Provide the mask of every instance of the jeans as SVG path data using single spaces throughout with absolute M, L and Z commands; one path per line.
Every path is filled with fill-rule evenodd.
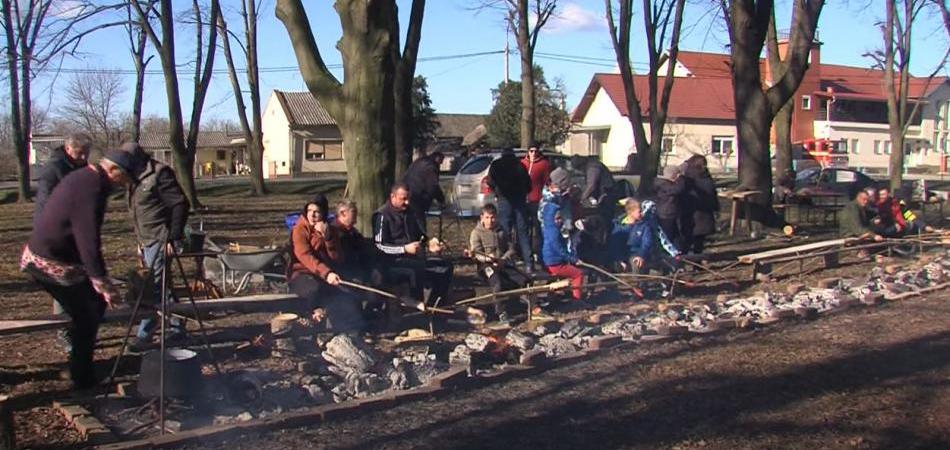
M 327 328 L 335 333 L 362 332 L 365 328 L 365 323 L 362 315 L 360 298 L 351 293 L 330 285 L 310 273 L 295 275 L 289 282 L 290 291 L 308 303 L 306 312 L 301 311 L 301 317 L 309 317 L 311 312 L 314 308 L 321 307 L 325 309 L 326 313 Z
M 526 268 L 530 270 L 532 267 L 532 257 L 530 237 L 528 230 L 527 213 L 527 205 L 524 200 L 513 202 L 506 198 L 499 196 L 497 200 L 497 217 L 503 229 L 508 236 L 514 237 L 520 250 L 521 256 Z
M 500 266 L 502 267 L 484 265 L 479 270 L 480 274 L 486 278 L 493 293 L 500 292 L 507 289 L 512 289 L 525 287 L 528 282 L 527 277 L 518 271 L 511 267 Z M 495 313 L 499 314 L 505 310 L 504 303 L 500 301 L 495 304 Z
M 93 386 L 96 382 L 94 371 L 94 351 L 98 328 L 105 310 L 105 303 L 93 288 L 91 282 L 87 280 L 79 284 L 68 286 L 63 286 L 51 283 L 39 278 L 34 277 L 39 284 L 48 292 L 72 319 L 68 329 L 72 344 L 69 363 L 70 377 L 75 387 L 84 388 Z
M 535 202 L 528 202 L 526 205 L 526 210 L 528 226 L 530 235 L 531 249 L 534 254 L 540 254 L 541 242 L 541 225 L 538 216 L 539 203 Z
M 153 284 L 154 288 L 153 297 L 156 301 L 156 305 L 160 305 L 160 301 L 169 302 L 171 299 L 170 291 L 162 286 L 162 277 L 166 262 L 165 257 L 164 242 L 160 241 L 144 247 L 143 246 L 142 253 L 143 264 L 148 268 L 153 280 Z M 156 323 L 154 318 L 149 317 L 142 320 L 138 328 L 137 337 L 141 339 L 148 339 L 156 329 Z M 172 317 L 169 321 L 172 333 L 183 332 L 183 328 L 180 319 Z M 165 273 L 166 284 L 170 283 L 170 276 L 172 272 Z

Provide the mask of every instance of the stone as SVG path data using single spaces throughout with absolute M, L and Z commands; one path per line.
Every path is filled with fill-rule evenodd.
M 333 398 L 332 393 L 328 392 L 320 386 L 316 384 L 311 384 L 303 386 L 307 392 L 313 402 L 318 405 L 333 403 Z
M 875 305 L 881 303 L 884 299 L 884 294 L 879 292 L 871 292 L 864 295 L 861 299 L 861 303 L 868 305 Z
M 346 393 L 355 398 L 363 398 L 385 390 L 390 387 L 389 381 L 374 373 L 365 373 L 349 372 L 344 382 Z
M 459 344 L 453 351 L 449 353 L 448 359 L 450 364 L 455 365 L 463 365 L 468 366 L 471 362 L 471 358 L 472 350 L 466 345 Z
M 350 336 L 341 334 L 336 336 L 327 343 L 326 350 L 322 352 L 323 358 L 331 364 L 341 369 L 345 372 L 351 372 L 364 373 L 375 364 L 373 357 L 365 350 L 358 345 Z
M 897 274 L 900 270 L 901 269 L 900 265 L 894 264 L 889 264 L 884 267 L 884 272 L 891 275 Z
M 550 334 L 556 333 L 560 328 L 559 323 L 554 321 L 549 321 L 537 325 L 531 332 L 534 336 L 541 337 Z
M 569 340 L 562 337 L 558 334 L 551 334 L 543 336 L 539 341 L 539 344 L 548 356 L 555 357 L 564 354 L 573 352 L 577 350 L 574 344 Z
M 818 309 L 813 307 L 799 307 L 795 308 L 794 312 L 800 317 L 807 320 L 812 320 L 818 318 Z
M 486 336 L 481 334 L 475 333 L 469 333 L 465 339 L 465 345 L 473 351 L 478 352 L 484 352 L 491 344 L 490 339 Z
M 536 366 L 542 363 L 547 360 L 547 354 L 542 350 L 535 349 L 526 352 L 521 355 L 520 360 L 520 364 L 532 366 Z
M 828 289 L 837 287 L 839 283 L 840 279 L 838 278 L 823 278 L 818 281 L 818 287 L 824 289 Z
M 805 283 L 795 282 L 791 282 L 786 287 L 786 291 L 789 295 L 793 296 L 806 289 Z
M 239 422 L 246 422 L 250 421 L 254 418 L 253 417 L 250 412 L 245 411 L 240 414 L 235 419 Z
M 566 339 L 570 339 L 578 335 L 584 328 L 579 320 L 573 319 L 565 322 L 562 326 L 559 332 L 562 337 Z
M 388 370 L 387 377 L 391 385 L 392 389 L 399 390 L 409 389 L 419 382 L 411 371 L 411 364 L 402 359 L 397 358 L 394 362 L 394 367 Z
M 606 349 L 612 347 L 619 345 L 622 341 L 622 338 L 619 336 L 598 336 L 591 339 L 589 343 L 589 348 L 596 350 Z
M 520 350 L 525 351 L 532 349 L 535 345 L 535 339 L 532 337 L 513 329 L 507 333 L 505 340 L 509 343 L 508 344 Z

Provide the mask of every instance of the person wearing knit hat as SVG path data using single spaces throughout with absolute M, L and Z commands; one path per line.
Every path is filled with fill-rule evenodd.
M 656 202 L 656 222 L 670 240 L 681 250 L 684 246 L 680 231 L 681 226 L 680 221 L 682 203 L 686 188 L 685 180 L 679 166 L 670 164 L 664 167 L 662 173 L 654 182 L 654 195 Z
M 166 257 L 181 248 L 189 208 L 189 204 L 171 168 L 148 155 L 138 143 L 131 142 L 122 145 L 120 149 L 109 152 L 105 157 L 124 167 L 134 181 L 128 187 L 126 198 L 134 231 L 139 244 L 143 267 L 147 268 L 155 286 L 152 299 L 155 303 L 170 301 L 172 297 L 168 289 L 163 289 L 162 283 Z M 141 351 L 150 347 L 155 327 L 154 318 L 148 317 L 140 322 L 136 337 L 131 346 L 132 351 Z M 173 339 L 183 338 L 184 334 L 184 324 L 176 318 L 171 318 L 169 335 Z
M 101 229 L 108 199 L 114 188 L 127 184 L 130 179 L 127 173 L 130 160 L 110 153 L 109 158 L 103 158 L 96 164 L 72 171 L 63 178 L 49 197 L 46 205 L 35 220 L 31 236 L 21 255 L 20 269 L 29 274 L 56 300 L 72 320 L 69 329 L 71 344 L 69 363 L 70 376 L 75 389 L 91 388 L 97 384 L 93 358 L 98 327 L 106 308 L 121 298 L 109 278 L 101 247 Z

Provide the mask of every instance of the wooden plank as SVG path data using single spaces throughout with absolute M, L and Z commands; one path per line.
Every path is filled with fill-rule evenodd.
M 302 304 L 299 298 L 293 294 L 263 294 L 247 296 L 195 301 L 195 305 L 199 312 L 227 310 L 233 310 L 251 312 L 279 311 L 298 304 Z M 63 328 L 71 321 L 65 316 L 52 316 L 47 318 L 20 320 L 6 320 L 0 321 L 0 336 Z M 103 322 L 119 322 L 128 320 L 132 314 L 131 306 L 125 308 L 107 311 Z M 188 316 L 192 315 L 192 307 L 186 299 L 181 302 L 167 305 L 169 312 Z M 147 316 L 151 311 L 146 310 L 138 315 Z
M 764 252 L 741 255 L 737 258 L 741 263 L 748 264 L 761 260 L 789 255 L 797 253 L 823 249 L 830 247 L 845 245 L 850 239 L 840 239 L 828 240 L 813 243 L 790 247 L 772 250 Z

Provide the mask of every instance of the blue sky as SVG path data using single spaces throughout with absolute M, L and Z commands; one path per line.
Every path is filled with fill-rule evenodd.
M 613 54 L 604 19 L 604 2 L 600 0 L 561 0 L 559 12 L 539 39 L 537 62 L 543 67 L 548 80 L 561 79 L 567 89 L 568 108 L 574 108 L 594 72 L 614 72 Z M 495 11 L 474 11 L 468 8 L 475 0 L 428 0 L 420 51 L 422 58 L 499 51 L 505 47 L 505 27 L 500 13 Z M 483 56 L 433 61 L 419 61 L 416 74 L 426 75 L 435 110 L 446 113 L 487 113 L 491 107 L 491 90 L 503 79 L 504 59 L 501 53 Z M 880 39 L 875 23 L 883 16 L 883 2 L 875 0 L 830 1 L 821 15 L 819 31 L 823 62 L 867 67 L 871 63 L 863 54 L 879 45 Z M 693 0 L 687 9 L 681 49 L 725 53 L 728 39 L 713 0 Z M 83 42 L 80 57 L 66 60 L 63 67 L 132 69 L 124 30 L 114 29 L 94 35 Z M 261 12 L 260 39 L 260 62 L 262 68 L 296 68 L 296 60 L 283 25 L 274 16 L 274 0 L 264 0 Z M 929 17 L 917 24 L 912 69 L 917 76 L 929 73 L 947 46 L 947 35 L 937 17 Z M 334 47 L 341 34 L 339 21 L 332 7 L 332 0 L 304 1 L 319 46 L 328 65 L 340 64 L 340 56 Z M 205 108 L 205 118 L 235 119 L 233 94 L 226 73 L 214 77 Z M 305 90 L 303 82 L 296 70 L 261 73 L 264 102 L 272 90 Z M 165 116 L 167 112 L 162 75 L 150 75 L 146 78 L 145 114 Z M 40 81 L 35 98 L 41 105 L 54 111 L 61 98 L 57 95 L 71 75 L 60 75 L 52 86 L 49 75 Z M 183 24 L 177 31 L 179 65 L 193 62 L 192 30 Z M 635 16 L 633 41 L 635 68 L 642 68 L 645 61 L 640 18 Z M 180 77 L 185 115 L 190 109 L 190 68 L 182 67 Z M 777 0 L 779 28 L 787 28 L 790 0 Z M 398 1 L 403 29 L 408 19 L 409 1 Z M 517 52 L 512 51 L 510 73 L 513 80 L 519 77 Z M 233 13 L 238 4 L 233 0 L 221 0 L 235 27 Z M 120 109 L 131 110 L 131 93 L 127 92 Z M 125 76 L 127 91 L 132 91 L 134 76 Z M 216 60 L 217 69 L 226 69 L 223 56 Z M 161 68 L 156 58 L 149 67 L 154 70 Z M 333 71 L 342 80 L 342 68 Z

